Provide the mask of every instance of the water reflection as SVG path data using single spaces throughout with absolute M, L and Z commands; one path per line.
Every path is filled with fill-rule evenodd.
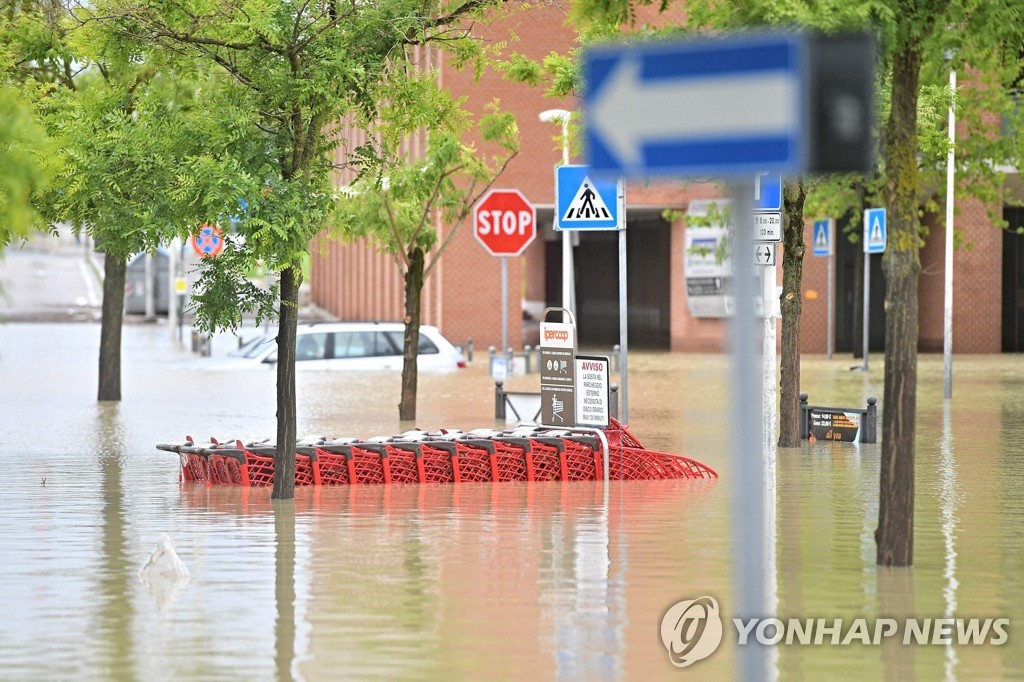
M 296 625 L 295 613 L 296 601 L 295 573 L 296 553 L 296 526 L 294 500 L 272 501 L 276 545 L 275 550 L 275 600 L 277 611 L 275 626 L 275 661 L 277 680 L 289 682 L 294 679 L 293 666 L 296 659 L 295 641 Z
M 877 567 L 876 581 L 877 589 L 877 614 L 881 617 L 893 618 L 901 623 L 917 615 L 915 607 L 915 572 L 913 568 L 899 567 Z M 916 661 L 918 649 L 912 646 L 904 646 L 901 639 L 897 637 L 884 638 L 881 648 L 884 678 L 888 682 L 912 682 L 918 679 Z M 933 679 L 930 674 L 923 679 Z
M 94 399 L 97 328 L 92 325 L 0 325 L 0 407 L 5 498 L 0 514 L 5 559 L 0 564 L 0 650 L 6 679 L 537 679 L 679 679 L 657 634 L 664 611 L 680 600 L 711 594 L 732 617 L 732 467 L 726 454 L 734 420 L 728 404 L 728 357 L 642 353 L 630 357 L 631 415 L 636 435 L 651 447 L 693 455 L 719 470 L 719 481 L 584 483 L 407 486 L 300 489 L 293 503 L 272 505 L 267 490 L 179 485 L 176 461 L 152 445 L 184 434 L 258 436 L 274 434 L 273 374 L 203 372 L 188 353 L 168 347 L 167 330 L 150 326 L 125 329 L 125 401 L 98 407 Z M 1024 472 L 1024 357 L 958 358 L 956 394 L 948 409 L 943 406 L 941 358 L 922 357 L 919 378 L 915 567 L 881 570 L 874 566 L 879 446 L 818 443 L 778 451 L 774 541 L 778 611 L 780 618 L 1008 616 L 1014 619 L 1008 646 L 777 646 L 779 679 L 1024 679 L 1024 654 L 1012 631 L 1024 612 Z M 396 377 L 333 374 L 299 375 L 300 432 L 367 436 L 398 431 Z M 493 425 L 493 385 L 480 365 L 453 375 L 422 377 L 419 426 L 471 428 Z M 802 386 L 817 404 L 854 405 L 881 394 L 882 368 L 851 374 L 848 361 L 802 360 Z M 192 577 L 164 610 L 138 580 L 138 571 L 164 532 L 171 534 Z M 690 671 L 703 679 L 726 679 L 736 674 L 737 644 L 727 636 L 717 653 Z M 536 390 L 536 375 L 510 379 L 509 390 Z
M 953 442 L 950 404 L 946 402 L 943 409 L 943 424 L 939 463 L 940 486 L 942 536 L 944 540 L 945 562 L 943 574 L 947 582 L 943 590 L 946 608 L 943 615 L 948 618 L 954 617 L 958 610 L 956 598 L 958 583 L 956 572 L 957 561 L 956 538 L 958 494 L 956 488 L 956 463 L 953 457 Z M 957 654 L 952 644 L 946 644 L 945 679 L 951 681 L 956 679 Z
M 100 600 L 96 617 L 96 626 L 90 629 L 98 637 L 99 667 L 112 672 L 115 679 L 136 679 L 134 666 L 135 648 L 133 637 L 131 600 L 135 581 L 135 573 L 129 557 L 127 530 L 128 520 L 124 503 L 123 468 L 126 456 L 125 437 L 118 404 L 97 403 L 95 427 L 90 448 L 101 472 L 101 531 L 99 563 L 96 575 Z

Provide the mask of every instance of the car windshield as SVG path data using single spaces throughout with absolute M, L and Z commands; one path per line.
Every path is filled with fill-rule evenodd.
M 276 343 L 276 336 L 261 336 L 248 343 L 241 348 L 238 353 L 239 356 L 250 359 L 259 357 L 266 351 L 268 347 Z

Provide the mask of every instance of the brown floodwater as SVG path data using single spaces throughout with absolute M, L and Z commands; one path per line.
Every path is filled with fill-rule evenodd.
M 175 346 L 166 327 L 135 325 L 124 329 L 123 402 L 95 403 L 98 326 L 83 325 L 0 325 L 0 457 L 4 476 L 0 523 L 0 679 L 226 679 L 534 679 L 583 680 L 724 679 L 738 675 L 736 638 L 729 623 L 719 651 L 683 672 L 672 666 L 658 632 L 663 614 L 677 601 L 712 595 L 728 619 L 734 594 L 731 432 L 741 420 L 731 410 L 728 355 L 630 354 L 630 429 L 648 447 L 692 456 L 719 470 L 718 481 L 644 481 L 601 483 L 479 484 L 298 489 L 294 503 L 271 503 L 268 490 L 180 484 L 177 459 L 153 445 L 183 438 L 274 436 L 274 371 L 207 370 L 208 363 Z M 778 451 L 773 584 L 779 618 L 1009 617 L 1009 642 L 1004 645 L 777 645 L 770 660 L 779 679 L 1024 679 L 1024 652 L 1017 629 L 1024 616 L 1024 356 L 955 357 L 954 397 L 947 406 L 942 398 L 942 357 L 921 356 L 918 392 L 915 567 L 882 571 L 874 565 L 880 445 L 817 443 Z M 398 433 L 398 375 L 299 372 L 298 393 L 300 433 L 363 436 Z M 493 384 L 480 358 L 454 375 L 421 375 L 417 427 L 495 427 Z M 882 358 L 873 356 L 870 373 L 850 372 L 850 357 L 803 359 L 802 385 L 814 404 L 856 407 L 882 392 Z M 139 572 L 165 532 L 190 573 L 186 580 L 157 585 Z M 509 379 L 508 388 L 538 391 L 537 374 Z

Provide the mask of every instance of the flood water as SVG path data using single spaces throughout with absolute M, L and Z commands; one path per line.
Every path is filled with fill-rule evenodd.
M 270 503 L 268 490 L 179 484 L 177 459 L 153 445 L 183 438 L 274 436 L 274 371 L 206 371 L 193 355 L 175 346 L 166 327 L 132 325 L 124 330 L 123 402 L 102 405 L 95 402 L 98 325 L 0 325 L 0 460 L 4 477 L 0 519 L 0 679 L 204 680 L 335 679 L 444 680 L 492 679 L 581 680 L 728 679 L 737 675 L 737 645 L 729 624 L 719 651 L 684 672 L 672 666 L 658 633 L 662 615 L 679 600 L 713 595 L 728 619 L 733 598 L 730 434 L 737 422 L 729 407 L 729 357 L 713 355 L 630 354 L 631 431 L 648 447 L 692 456 L 719 470 L 719 481 L 612 482 L 606 499 L 600 483 L 479 484 L 298 489 L 294 503 Z M 783 618 L 1010 617 L 1009 642 L 1002 646 L 778 645 L 773 661 L 780 679 L 1024 679 L 1024 525 L 1024 357 L 1005 355 L 955 358 L 954 399 L 943 405 L 941 356 L 921 356 L 918 400 L 915 561 L 913 569 L 881 570 L 874 565 L 879 445 L 813 443 L 778 452 L 776 612 Z M 299 432 L 366 437 L 406 430 L 397 420 L 399 377 L 390 374 L 298 373 Z M 470 368 L 452 375 L 421 375 L 418 427 L 494 427 L 493 385 L 479 356 Z M 870 373 L 850 372 L 851 358 L 804 357 L 802 385 L 814 404 L 856 407 L 882 392 L 882 358 L 873 356 Z M 163 590 L 140 580 L 139 571 L 166 532 L 190 573 L 188 580 Z M 512 389 L 538 390 L 538 375 L 510 379 Z

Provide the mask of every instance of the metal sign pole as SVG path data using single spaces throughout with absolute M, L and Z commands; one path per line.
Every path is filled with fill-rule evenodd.
M 869 328 L 870 276 L 871 254 L 866 252 L 864 254 L 864 267 L 863 288 L 864 292 L 863 309 L 863 356 L 862 371 L 867 372 L 869 368 Z M 867 237 L 867 233 L 865 229 L 865 240 Z
M 626 222 L 624 188 L 624 183 L 620 183 L 621 190 L 619 197 L 619 213 L 621 226 L 618 233 L 619 285 L 620 365 L 620 403 L 619 418 L 622 423 L 628 423 L 628 315 L 627 278 L 626 229 Z
M 172 341 L 173 340 L 178 322 L 178 312 L 176 286 L 178 271 L 176 240 L 172 240 L 168 248 L 168 277 L 167 281 L 168 293 L 168 326 L 171 332 Z
M 835 236 L 834 233 L 830 237 L 833 241 L 830 242 L 830 249 L 827 264 L 827 359 L 832 361 L 834 346 L 834 311 L 835 307 L 834 276 L 834 263 L 835 257 L 833 248 Z
M 500 257 L 501 265 L 501 281 L 502 331 L 502 340 L 501 351 L 503 355 L 509 347 L 508 342 L 508 328 L 509 324 L 508 313 L 508 259 L 505 255 Z
M 949 400 L 952 396 L 952 358 L 953 336 L 953 258 L 954 236 L 955 146 L 955 135 L 956 123 L 954 106 L 951 102 L 948 115 L 948 133 L 949 147 L 947 159 L 946 218 L 944 273 L 944 384 L 944 399 Z M 952 92 L 956 92 L 956 69 L 950 71 L 949 84 Z
M 761 451 L 761 424 L 756 416 L 761 414 L 759 383 L 761 374 L 753 341 L 756 333 L 754 302 L 756 291 L 752 260 L 746 255 L 753 251 L 753 238 L 751 226 L 753 210 L 753 188 L 750 181 L 733 186 L 733 258 L 735 296 L 730 338 L 733 356 L 733 390 L 732 401 L 738 421 L 732 432 L 731 470 L 736 482 L 732 498 L 732 510 L 735 527 L 733 543 L 734 577 L 737 602 L 736 616 L 744 619 L 764 616 L 769 612 L 765 587 L 765 495 L 764 466 L 750 458 Z M 770 669 L 767 648 L 755 642 L 740 648 L 739 680 L 765 679 Z

